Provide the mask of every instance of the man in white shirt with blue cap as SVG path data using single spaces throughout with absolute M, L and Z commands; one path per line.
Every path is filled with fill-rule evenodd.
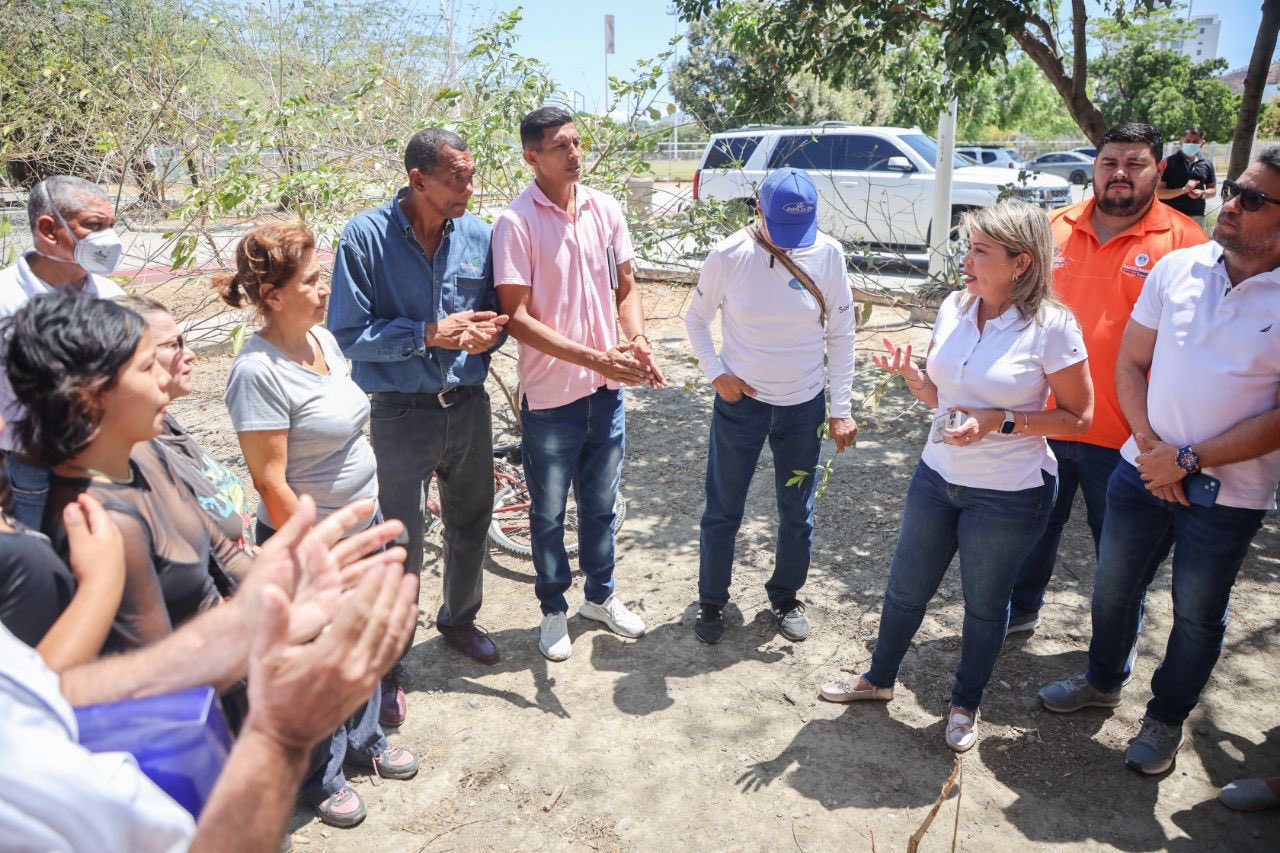
M 708 256 L 685 318 L 688 336 L 701 368 L 716 390 L 709 441 L 705 507 L 700 534 L 699 613 L 694 632 L 702 642 L 718 643 L 724 634 L 723 609 L 728 602 L 736 536 L 742 520 L 748 488 L 766 438 L 772 453 L 779 518 L 774 569 L 765 587 L 780 634 L 792 641 L 806 640 L 811 629 L 798 596 L 809 570 L 822 427 L 825 421 L 839 453 L 852 444 L 858 430 L 851 411 L 855 324 L 853 300 L 840 243 L 817 230 L 817 192 L 806 172 L 788 168 L 772 172 L 760 185 L 756 222 L 723 240 Z M 717 353 L 711 334 L 711 322 L 719 311 L 723 344 Z M 788 484 L 798 471 L 810 472 L 797 484 Z M 824 387 L 830 386 L 829 412 Z

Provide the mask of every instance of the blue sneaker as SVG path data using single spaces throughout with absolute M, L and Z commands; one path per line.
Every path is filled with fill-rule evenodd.
M 1175 755 L 1183 740 L 1183 727 L 1179 725 L 1170 725 L 1144 716 L 1140 731 L 1131 741 L 1125 756 L 1126 766 L 1138 772 L 1150 775 L 1160 774 L 1168 770 L 1173 764 Z

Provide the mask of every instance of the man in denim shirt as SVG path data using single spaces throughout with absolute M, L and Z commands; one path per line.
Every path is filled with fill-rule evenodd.
M 481 663 L 494 664 L 499 656 L 495 642 L 474 623 L 482 601 L 482 562 L 492 509 L 492 440 L 489 400 L 483 388 L 491 352 L 504 342 L 506 317 L 497 313 L 490 254 L 490 226 L 467 211 L 475 166 L 464 139 L 448 130 L 427 128 L 412 136 L 404 157 L 409 182 L 387 203 L 358 215 L 344 228 L 335 261 L 327 324 L 353 364 L 352 377 L 371 397 L 371 439 L 378 466 L 379 500 L 384 516 L 403 520 L 408 535 L 406 569 L 421 576 L 424 521 L 422 495 L 434 472 L 438 478 L 442 504 L 449 521 L 444 534 L 444 598 L 436 624 L 448 642 Z M 398 667 L 383 680 L 382 724 L 399 726 L 406 714 Z

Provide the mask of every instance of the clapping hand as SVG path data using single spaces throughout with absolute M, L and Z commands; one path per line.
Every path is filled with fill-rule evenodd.
M 374 513 L 375 503 L 371 500 L 355 501 L 332 513 L 314 527 L 315 503 L 308 495 L 300 498 L 299 507 L 281 529 L 260 548 L 251 571 L 234 599 L 249 603 L 247 618 L 252 626 L 261 619 L 256 610 L 260 607 L 263 589 L 270 584 L 278 588 L 289 598 L 289 638 L 299 642 L 313 638 L 332 621 L 345 592 L 358 584 L 365 573 L 382 565 L 401 565 L 406 552 L 399 546 L 376 552 L 403 532 L 403 524 L 395 520 L 383 522 L 342 540 L 344 533 Z

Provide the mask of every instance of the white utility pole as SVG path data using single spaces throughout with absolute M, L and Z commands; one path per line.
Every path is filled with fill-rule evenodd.
M 930 237 L 929 274 L 932 279 L 944 274 L 948 260 L 948 247 L 951 228 L 951 213 L 952 179 L 954 170 L 957 100 L 952 98 L 939 118 L 937 137 L 937 155 Z M 943 84 L 950 80 L 950 76 L 944 68 Z M 949 1 L 946 5 L 949 12 L 950 6 Z

